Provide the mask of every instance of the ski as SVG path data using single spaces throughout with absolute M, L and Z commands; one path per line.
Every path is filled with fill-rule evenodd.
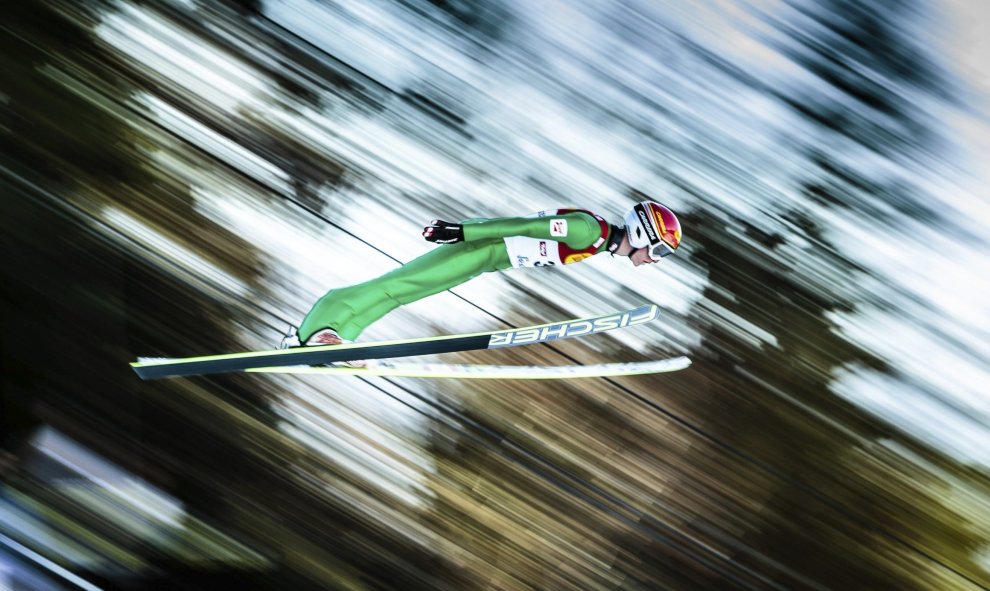
M 163 378 L 206 375 L 244 371 L 249 369 L 285 366 L 307 366 L 362 359 L 366 360 L 424 355 L 535 344 L 605 332 L 649 322 L 659 317 L 659 306 L 648 304 L 636 308 L 594 317 L 513 329 L 471 334 L 450 335 L 399 340 L 295 348 L 279 350 L 257 351 L 185 358 L 141 358 L 130 364 L 139 377 L 146 380 Z
M 370 364 L 365 368 L 342 366 L 325 367 L 303 366 L 291 366 L 260 368 L 252 368 L 245 371 L 257 373 L 309 374 L 333 376 L 383 377 L 522 380 L 597 378 L 643 375 L 676 371 L 690 366 L 690 360 L 685 356 L 666 359 L 640 362 L 553 366 L 519 365 L 430 364 L 426 363 L 408 363 L 385 361 Z

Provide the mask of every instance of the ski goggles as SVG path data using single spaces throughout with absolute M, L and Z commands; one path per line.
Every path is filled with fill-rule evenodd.
M 662 258 L 675 253 L 675 250 L 665 242 L 662 241 L 658 243 L 648 246 L 647 249 L 648 254 L 653 261 L 658 261 Z

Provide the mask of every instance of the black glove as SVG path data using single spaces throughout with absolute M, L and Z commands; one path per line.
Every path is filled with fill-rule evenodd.
M 422 234 L 427 241 L 442 244 L 447 244 L 459 242 L 464 240 L 463 226 L 439 220 L 433 220 L 429 226 L 425 227 Z

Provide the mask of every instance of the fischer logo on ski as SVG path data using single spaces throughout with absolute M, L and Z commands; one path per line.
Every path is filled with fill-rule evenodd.
M 657 318 L 660 310 L 655 306 L 645 306 L 634 310 L 589 320 L 577 320 L 564 322 L 538 327 L 531 327 L 500 332 L 492 335 L 488 348 L 496 348 L 556 340 L 607 331 L 651 321 Z
M 472 334 L 447 335 L 391 341 L 319 346 L 266 351 L 256 351 L 185 358 L 140 358 L 130 365 L 141 379 L 156 379 L 187 376 L 197 376 L 244 371 L 255 368 L 319 365 L 360 359 L 367 360 L 438 354 L 533 344 L 603 332 L 651 321 L 659 316 L 659 308 L 655 305 L 645 305 L 635 309 L 594 317 L 515 329 Z

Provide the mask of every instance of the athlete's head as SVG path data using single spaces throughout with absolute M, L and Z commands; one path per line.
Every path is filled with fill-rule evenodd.
M 609 249 L 614 254 L 628 256 L 635 266 L 654 263 L 666 256 L 674 253 L 680 242 L 681 236 L 680 224 L 675 215 L 670 209 L 656 202 L 644 201 L 637 204 L 624 216 L 624 228 L 613 227 L 613 236 Z
M 673 212 L 668 208 L 659 203 L 651 201 L 643 201 L 635 205 L 624 217 L 625 228 L 630 246 L 637 250 L 644 249 L 651 260 L 658 261 L 663 257 L 673 254 L 681 241 L 681 229 L 679 221 Z

